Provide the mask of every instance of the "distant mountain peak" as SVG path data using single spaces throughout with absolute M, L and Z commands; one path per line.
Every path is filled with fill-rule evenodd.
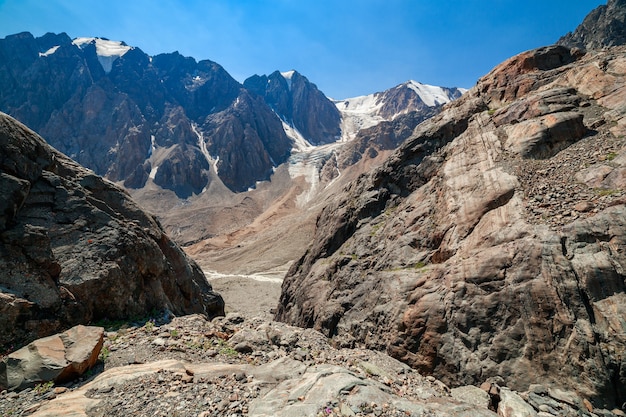
M 457 97 L 451 97 L 451 89 L 442 87 L 425 84 L 412 80 L 410 80 L 405 83 L 395 88 L 400 88 L 404 86 L 414 91 L 426 105 L 430 106 L 430 107 L 443 105 Z M 455 89 L 461 92 L 461 94 L 467 91 L 466 89 Z
M 253 75 L 243 82 L 244 87 L 262 97 L 265 101 L 274 111 L 289 127 L 288 132 L 294 143 L 298 143 L 303 137 L 309 144 L 318 145 L 335 142 L 340 136 L 340 127 L 341 118 L 339 112 L 334 105 L 317 87 L 304 76 L 293 69 L 285 72 L 275 71 L 269 75 Z
M 298 72 L 294 70 L 290 70 L 288 71 L 279 73 L 287 80 L 291 80 L 294 74 Z
M 438 108 L 459 97 L 468 90 L 461 88 L 451 88 L 428 85 L 413 80 L 409 80 L 385 91 L 341 100 L 334 101 L 343 116 L 342 129 L 342 140 L 347 141 L 355 138 L 358 132 L 362 129 L 373 126 L 383 121 L 389 121 L 394 119 L 398 116 L 413 111 L 428 110 L 428 108 Z

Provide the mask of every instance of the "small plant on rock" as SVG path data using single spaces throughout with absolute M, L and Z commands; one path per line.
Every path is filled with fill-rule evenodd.
M 42 395 L 46 393 L 52 388 L 54 384 L 53 381 L 48 381 L 35 385 L 34 390 L 38 395 Z
M 110 355 L 110 351 L 108 347 L 109 346 L 103 346 L 99 355 L 99 359 L 103 362 L 106 362 L 107 359 Z
M 150 319 L 145 323 L 144 328 L 146 332 L 151 333 L 153 332 L 155 327 L 155 323 L 154 319 Z

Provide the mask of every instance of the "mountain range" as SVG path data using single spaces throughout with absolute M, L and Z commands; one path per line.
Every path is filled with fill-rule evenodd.
M 214 181 L 218 181 L 234 192 L 243 192 L 270 178 L 275 168 L 287 161 L 293 150 L 303 146 L 328 144 L 340 140 L 344 133 L 341 110 L 305 77 L 295 71 L 250 77 L 241 85 L 215 62 L 184 57 L 176 52 L 150 57 L 139 49 L 121 42 L 98 38 L 70 38 L 65 34 L 47 34 L 37 39 L 27 32 L 0 39 L 0 108 L 43 135 L 54 147 L 95 172 L 130 189 L 140 189 L 151 183 L 184 199 L 201 193 Z M 429 87 L 414 82 L 393 90 L 397 98 L 376 96 L 381 108 L 375 113 L 379 120 L 392 118 L 399 113 L 442 105 L 461 94 L 458 89 L 451 89 L 433 98 Z

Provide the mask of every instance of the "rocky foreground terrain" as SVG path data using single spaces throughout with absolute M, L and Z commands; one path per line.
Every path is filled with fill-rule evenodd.
M 360 348 L 349 349 L 333 347 L 334 342 L 315 330 L 299 328 L 258 318 L 247 318 L 237 313 L 210 321 L 199 315 L 179 317 L 167 323 L 155 318 L 139 323 L 119 324 L 105 333 L 105 340 L 98 365 L 82 377 L 64 384 L 43 383 L 19 392 L 0 391 L 0 415 L 7 416 L 177 416 L 181 417 L 234 416 L 465 416 L 470 417 L 507 416 L 622 416 L 623 412 L 597 409 L 573 393 L 534 384 L 527 392 L 517 393 L 502 386 L 502 378 L 494 378 L 478 387 L 468 386 L 451 389 L 431 376 L 426 377 L 383 353 Z

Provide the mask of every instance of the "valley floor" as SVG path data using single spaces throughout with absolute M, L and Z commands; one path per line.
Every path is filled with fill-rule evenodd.
M 225 301 L 225 309 L 226 313 L 240 313 L 250 317 L 262 317 L 265 319 L 271 319 L 277 306 L 281 290 L 282 278 L 284 274 L 270 275 L 247 275 L 221 274 L 205 271 L 205 273 L 214 290 L 222 295 Z

